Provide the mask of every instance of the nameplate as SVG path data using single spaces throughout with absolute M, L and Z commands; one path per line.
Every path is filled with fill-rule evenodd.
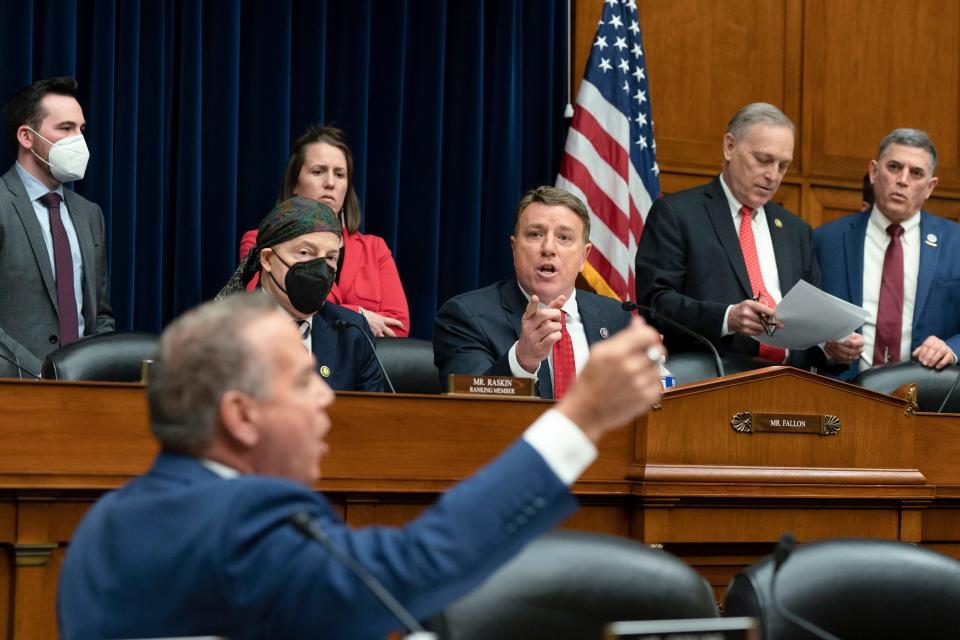
M 604 640 L 755 640 L 757 631 L 757 622 L 754 618 L 738 617 L 736 618 L 716 618 L 672 620 L 637 621 L 615 622 L 606 626 Z
M 827 436 L 834 435 L 839 432 L 841 424 L 837 416 L 830 415 L 742 412 L 731 417 L 731 426 L 735 431 L 743 433 L 757 433 L 761 432 L 776 433 L 813 434 Z
M 450 374 L 448 378 L 448 393 L 456 395 L 475 395 L 505 397 L 529 398 L 534 396 L 533 379 L 505 376 L 492 376 L 461 374 Z

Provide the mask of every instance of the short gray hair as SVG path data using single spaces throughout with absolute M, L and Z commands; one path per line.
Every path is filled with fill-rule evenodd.
M 590 230 L 590 218 L 586 206 L 579 198 L 563 188 L 550 186 L 540 186 L 527 192 L 519 201 L 516 212 L 514 234 L 518 232 L 520 220 L 525 209 L 535 202 L 548 206 L 562 206 L 568 208 L 579 217 L 583 224 L 584 229 L 582 238 L 585 243 L 589 242 Z
M 778 108 L 772 104 L 759 102 L 749 104 L 739 110 L 732 118 L 728 124 L 726 132 L 730 134 L 736 139 L 740 139 L 745 130 L 756 123 L 763 123 L 786 127 L 795 133 L 795 127 L 792 121 Z
M 235 294 L 200 306 L 184 314 L 169 326 L 161 336 L 148 384 L 151 429 L 165 450 L 183 453 L 196 454 L 212 442 L 222 396 L 229 390 L 241 391 L 262 400 L 268 392 L 269 363 L 264 363 L 243 333 L 255 321 L 278 310 L 275 303 L 268 295 L 258 292 Z
M 897 128 L 885 136 L 881 141 L 877 157 L 878 161 L 890 145 L 896 144 L 923 149 L 928 152 L 930 159 L 930 172 L 932 177 L 937 165 L 937 151 L 929 135 L 925 131 L 911 128 Z

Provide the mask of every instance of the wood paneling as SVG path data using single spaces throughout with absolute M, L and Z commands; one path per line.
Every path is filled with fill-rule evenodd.
M 930 211 L 960 221 L 960 52 L 960 1 L 920 0 L 908 3 L 886 0 L 638 0 L 638 13 L 643 34 L 663 193 L 701 184 L 720 171 L 720 143 L 727 121 L 739 107 L 758 100 L 774 103 L 794 120 L 798 131 L 794 161 L 776 200 L 815 226 L 860 209 L 860 181 L 883 136 L 896 127 L 908 126 L 928 130 L 938 148 L 940 185 L 926 207 Z M 574 8 L 574 87 L 580 83 L 603 5 L 600 0 L 576 0 Z
M 804 0 L 804 106 L 809 118 L 804 121 L 804 138 L 810 141 L 810 175 L 854 179 L 861 177 L 866 160 L 875 156 L 880 139 L 893 128 L 906 126 L 928 130 L 935 142 L 941 157 L 938 172 L 950 188 L 958 188 L 957 143 L 960 90 L 960 3 L 940 0 L 917 0 L 909 3 L 896 0 Z
M 837 536 L 866 535 L 923 544 L 960 558 L 960 417 L 953 415 L 906 415 L 906 402 L 790 368 L 775 367 L 679 387 L 666 392 L 661 407 L 604 439 L 595 463 L 574 487 L 581 507 L 565 526 L 626 536 L 665 547 L 704 573 L 719 596 L 735 571 L 767 552 L 783 530 L 793 530 L 801 541 Z M 0 474 L 0 638 L 54 638 L 56 580 L 70 536 L 86 509 L 104 492 L 146 469 L 157 448 L 149 434 L 142 387 L 137 385 L 2 381 L 0 385 L 0 469 L 17 469 Z M 472 472 L 520 434 L 550 402 L 345 393 L 332 408 L 331 454 L 323 462 L 324 476 L 318 486 L 352 525 L 401 524 L 416 516 L 448 486 Z M 838 415 L 841 430 L 833 436 L 786 433 L 742 433 L 731 430 L 730 416 L 743 411 Z M 793 184 L 784 193 L 800 193 L 803 185 Z

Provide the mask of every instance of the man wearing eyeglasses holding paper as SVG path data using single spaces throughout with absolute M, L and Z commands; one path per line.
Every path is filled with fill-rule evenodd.
M 915 129 L 896 129 L 881 140 L 877 159 L 870 162 L 869 174 L 875 197 L 874 207 L 819 227 L 815 233 L 816 251 L 823 270 L 823 290 L 864 308 L 869 313 L 861 331 L 840 342 L 827 343 L 824 350 L 837 362 L 849 365 L 840 379 L 854 378 L 859 371 L 877 365 L 915 359 L 925 366 L 940 369 L 957 362 L 960 345 L 960 225 L 921 210 L 936 185 L 937 150 L 926 132 Z

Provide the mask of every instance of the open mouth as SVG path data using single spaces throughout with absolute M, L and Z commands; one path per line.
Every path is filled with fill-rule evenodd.
M 557 269 L 554 265 L 550 264 L 540 265 L 537 269 L 537 273 L 545 277 L 551 277 L 557 273 Z

